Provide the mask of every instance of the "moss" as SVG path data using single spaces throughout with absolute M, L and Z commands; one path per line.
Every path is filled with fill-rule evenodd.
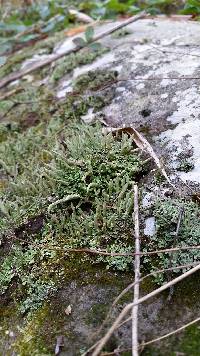
M 33 84 L 32 85 L 24 83 L 22 86 L 23 90 L 19 93 L 12 96 L 12 100 L 6 100 L 1 103 L 2 111 L 2 117 L 4 120 L 0 126 L 0 142 L 4 141 L 11 136 L 32 126 L 36 126 L 42 122 L 43 124 L 49 121 L 55 111 L 58 110 L 58 105 L 55 101 L 52 92 L 46 88 L 42 86 L 38 87 Z
M 47 338 L 48 334 L 44 334 L 43 327 L 45 319 L 49 316 L 49 307 L 46 305 L 35 313 L 32 318 L 28 320 L 25 326 L 21 330 L 20 336 L 17 340 L 12 346 L 17 353 L 21 356 L 32 355 L 39 355 L 43 354 L 48 355 L 52 355 L 52 352 L 49 352 Z M 44 341 L 45 336 L 46 337 L 45 344 Z M 54 327 L 57 325 L 54 323 Z
M 196 356 L 199 354 L 200 346 L 200 330 L 198 325 L 194 325 L 190 327 L 189 327 L 185 330 L 183 339 L 178 349 L 179 349 L 179 352 L 183 352 L 185 355 Z
M 165 342 L 161 342 L 158 346 L 159 347 L 154 346 L 146 347 L 142 353 L 142 355 L 147 356 L 163 356 L 161 355 L 168 356 L 175 356 L 178 354 L 182 354 L 186 356 L 197 356 L 199 355 L 200 343 L 200 332 L 198 324 L 196 324 L 187 328 L 182 332 L 176 335 L 170 337 L 170 339 L 166 345 Z
M 43 354 L 48 355 L 52 355 L 55 348 L 56 341 L 56 337 L 62 334 L 67 340 L 67 347 L 76 340 L 76 333 L 72 325 L 70 324 L 73 319 L 73 307 L 71 317 L 66 317 L 65 312 L 66 304 L 71 297 L 70 294 L 66 297 L 62 290 L 63 285 L 69 289 L 72 281 L 76 284 L 78 290 L 84 286 L 91 285 L 94 292 L 99 289 L 107 287 L 109 298 L 106 298 L 106 303 L 102 301 L 99 306 L 91 301 L 91 309 L 88 311 L 87 302 L 81 312 L 84 324 L 88 325 L 89 329 L 98 325 L 104 318 L 103 310 L 105 313 L 109 307 L 109 302 L 113 300 L 119 290 L 123 289 L 126 284 L 130 281 L 127 275 L 122 274 L 120 279 L 116 274 L 106 272 L 104 266 L 93 266 L 87 262 L 83 262 L 80 257 L 74 256 L 71 260 L 68 258 L 62 262 L 64 268 L 62 278 L 60 281 L 60 289 L 56 296 L 52 298 L 36 311 L 32 311 L 31 314 L 25 315 L 22 322 L 18 313 L 14 310 L 13 306 L 0 308 L 4 311 L 3 315 L 5 322 L 0 333 L 5 341 L 5 332 L 8 330 L 12 331 L 16 336 L 10 350 L 11 355 L 13 350 L 21 355 L 38 355 Z M 10 325 L 10 320 L 13 316 L 15 311 L 17 318 Z M 91 338 L 82 342 L 88 346 L 87 342 L 91 344 Z M 72 307 L 74 301 L 72 300 Z M 4 350 L 4 345 L 2 345 Z
M 62 58 L 56 62 L 56 66 L 52 74 L 50 79 L 50 83 L 54 83 L 58 81 L 74 69 L 81 65 L 84 65 L 92 62 L 98 57 L 104 53 L 108 51 L 108 48 L 102 48 L 97 51 L 93 51 L 89 48 L 85 48 L 80 51 L 76 53 L 69 55 L 64 58 Z
M 112 36 L 114 39 L 118 39 L 119 38 L 124 37 L 132 33 L 132 31 L 130 31 L 130 30 L 126 28 L 122 28 L 122 29 L 115 32 L 114 33 Z
M 106 86 L 111 80 L 111 82 L 115 81 L 118 74 L 116 71 L 108 70 L 103 70 L 89 71 L 85 74 L 80 75 L 74 82 L 73 88 L 75 92 L 83 92 L 86 90 L 92 90 L 101 88 L 102 86 Z
M 194 163 L 186 159 L 184 160 L 182 160 L 179 164 L 177 168 L 178 171 L 188 172 L 192 170 L 193 168 L 194 170 Z
M 1 78 L 17 70 L 19 70 L 23 62 L 23 61 L 27 60 L 31 58 L 36 54 L 47 54 L 51 53 L 54 48 L 54 46 L 66 36 L 64 31 L 61 31 L 56 33 L 52 36 L 37 42 L 36 43 L 35 45 L 30 47 L 26 47 L 16 52 L 9 56 L 7 61 L 5 65 L 0 68 L 0 78 Z
M 87 95 L 85 98 L 83 88 L 79 96 L 73 95 L 67 97 L 64 101 L 60 102 L 55 98 L 54 89 L 50 89 L 45 86 L 37 86 L 33 83 L 29 84 L 21 83 L 22 88 L 21 92 L 12 96 L 12 100 L 5 100 L 1 102 L 2 116 L 5 122 L 2 123 L 0 127 L 0 142 L 4 141 L 8 138 L 16 134 L 33 126 L 43 125 L 47 125 L 52 116 L 57 120 L 77 120 L 87 113 L 89 108 L 93 108 L 94 112 L 101 110 L 106 105 L 110 104 L 114 95 L 114 90 L 110 87 L 103 92 Z M 95 89 L 98 85 L 107 83 L 116 77 L 116 73 L 113 71 L 99 71 L 97 70 L 86 75 L 78 77 L 74 84 L 74 90 L 76 91 L 87 79 L 88 86 L 84 89 Z

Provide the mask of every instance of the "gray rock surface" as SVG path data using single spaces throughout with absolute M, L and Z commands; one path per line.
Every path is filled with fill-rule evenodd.
M 109 36 L 104 38 L 102 43 L 110 47 L 110 52 L 103 55 L 91 64 L 77 68 L 60 83 L 57 94 L 60 99 L 69 92 L 72 80 L 91 70 L 102 69 L 110 69 L 118 71 L 118 83 L 114 85 L 115 95 L 110 105 L 104 108 L 103 113 L 107 124 L 112 126 L 133 125 L 150 138 L 158 152 L 165 158 L 165 164 L 170 168 L 174 169 L 184 181 L 188 180 L 200 183 L 200 92 L 199 88 L 200 78 L 200 39 L 199 34 L 200 24 L 187 21 L 174 21 L 166 19 L 143 19 L 126 27 L 131 34 L 124 36 Z M 54 50 L 58 52 L 71 45 L 72 40 L 68 39 Z M 95 117 L 91 111 L 83 119 L 87 122 L 91 122 Z M 97 29 L 98 32 L 103 31 L 114 24 L 110 23 Z

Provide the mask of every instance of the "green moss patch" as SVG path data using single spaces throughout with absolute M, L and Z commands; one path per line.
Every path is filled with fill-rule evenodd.
M 73 87 L 75 92 L 82 92 L 86 90 L 90 90 L 101 89 L 102 86 L 108 85 L 109 82 L 111 82 L 115 81 L 118 75 L 118 71 L 107 70 L 103 70 L 89 71 L 85 74 L 80 75 L 75 81 Z

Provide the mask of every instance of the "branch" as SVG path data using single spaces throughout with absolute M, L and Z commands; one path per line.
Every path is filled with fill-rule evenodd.
M 59 54 L 56 54 L 40 62 L 36 63 L 31 67 L 20 71 L 12 73 L 0 81 L 0 89 L 7 85 L 13 81 L 17 80 L 30 73 L 38 69 L 42 68 L 63 57 L 72 53 L 75 53 L 79 51 L 83 47 L 79 46 L 74 47 L 66 50 Z M 144 11 L 128 19 L 117 25 L 115 25 L 111 28 L 94 36 L 92 40 L 88 43 L 92 43 L 97 41 L 108 35 L 109 35 L 118 30 L 146 16 L 146 12 Z
M 0 101 L 3 100 L 1 101 L 8 99 L 9 97 L 14 95 L 18 93 L 23 90 L 25 90 L 21 87 L 20 87 L 13 89 L 8 92 L 4 93 L 1 97 L 0 95 Z
M 42 247 L 45 248 L 61 250 L 65 251 L 67 253 L 73 252 L 82 253 L 96 254 L 108 256 L 121 256 L 128 257 L 137 255 L 144 256 L 155 255 L 155 254 L 175 252 L 185 250 L 198 250 L 200 249 L 200 245 L 196 245 L 180 247 L 164 249 L 137 253 L 125 253 L 121 252 L 117 253 L 113 252 L 107 252 L 104 250 L 94 250 L 87 248 L 67 248 L 60 246 L 51 246 L 47 244 L 42 244 L 38 243 L 30 242 L 31 245 L 37 248 L 41 249 Z M 24 243 L 24 240 L 19 238 L 15 236 L 12 236 L 13 239 Z M 152 273 L 156 273 L 156 270 L 155 272 Z
M 134 298 L 133 303 L 136 304 L 136 305 L 133 306 L 132 313 L 132 356 L 138 356 L 138 304 L 135 303 L 137 303 L 139 299 L 139 287 L 140 273 L 140 246 L 139 225 L 139 217 L 138 196 L 138 186 L 134 184 L 134 214 L 133 214 L 135 230 L 135 254 L 136 252 L 135 259 L 134 267 L 135 269 L 135 275 L 134 294 Z

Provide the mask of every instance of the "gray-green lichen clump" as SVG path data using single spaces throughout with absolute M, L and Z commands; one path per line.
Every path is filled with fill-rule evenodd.
M 132 140 L 125 135 L 120 138 L 115 138 L 111 135 L 103 136 L 100 127 L 87 127 L 82 124 L 72 124 L 65 128 L 60 122 L 50 121 L 47 127 L 37 126 L 2 143 L 0 147 L 1 158 L 1 224 L 2 246 L 6 245 L 9 236 L 12 242 L 12 247 L 2 263 L 0 277 L 3 294 L 7 291 L 14 278 L 18 278 L 18 286 L 26 286 L 19 306 L 22 312 L 37 308 L 56 287 L 57 280 L 62 272 L 62 264 L 59 257 L 66 254 L 67 249 L 84 247 L 88 248 L 103 249 L 112 252 L 126 252 L 131 249 L 130 234 L 132 226 L 131 216 L 133 200 L 131 187 L 133 182 L 145 169 L 141 160 L 137 155 L 131 153 L 132 147 Z M 115 257 L 93 258 L 92 262 L 106 261 L 109 267 L 126 270 L 132 258 Z
M 166 198 L 164 199 L 158 199 L 155 204 L 151 212 L 151 214 L 155 217 L 156 223 L 156 233 L 145 241 L 144 245 L 144 252 L 146 249 L 145 244 L 148 244 L 148 251 L 152 251 L 160 249 L 166 249 L 179 246 L 180 250 L 174 253 L 165 253 L 161 254 L 157 257 L 148 256 L 144 257 L 143 261 L 147 266 L 153 270 L 178 266 L 183 266 L 187 265 L 189 266 L 178 269 L 174 269 L 174 273 L 180 273 L 180 271 L 184 272 L 189 269 L 191 264 L 199 261 L 200 257 L 200 253 L 199 249 L 185 249 L 183 248 L 189 246 L 193 247 L 199 245 L 200 231 L 200 212 L 198 203 L 187 199 L 182 198 L 176 199 Z M 163 282 L 167 275 L 160 274 L 162 275 L 156 276 L 156 280 L 159 282 Z M 175 235 L 180 214 L 181 213 L 180 227 L 178 231 L 178 236 Z

